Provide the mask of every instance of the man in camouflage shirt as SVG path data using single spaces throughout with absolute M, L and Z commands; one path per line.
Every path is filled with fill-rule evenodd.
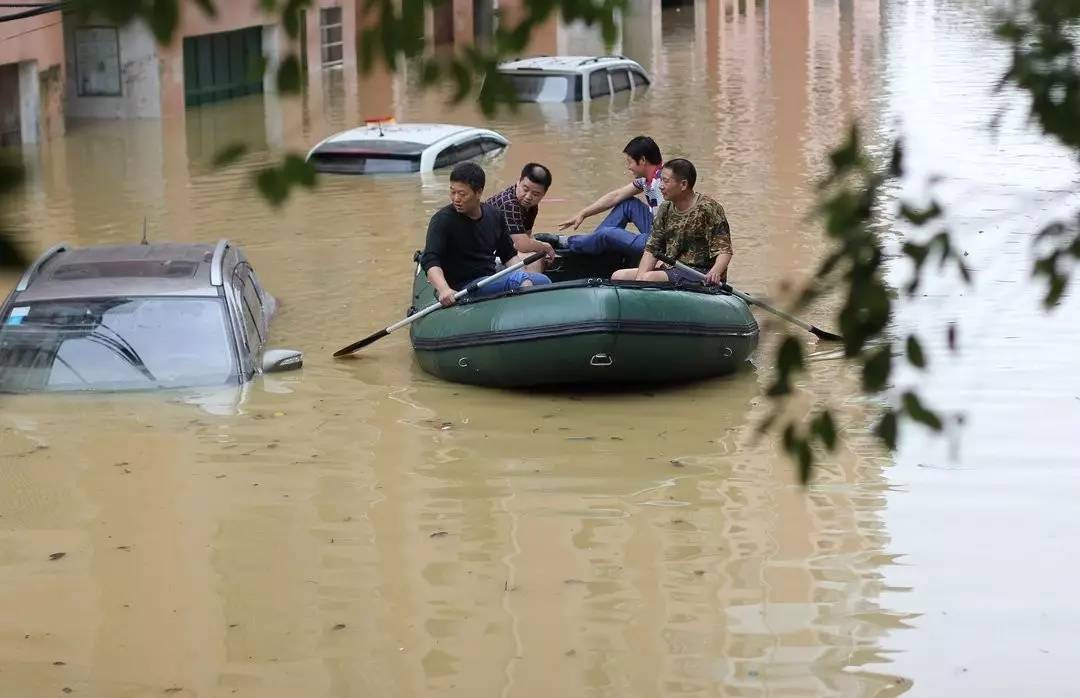
M 662 254 L 701 271 L 706 277 L 706 284 L 719 284 L 726 281 L 727 269 L 733 254 L 729 225 L 722 206 L 712 198 L 694 191 L 696 170 L 690 161 L 679 158 L 665 163 L 661 175 L 661 188 L 665 201 L 658 207 L 650 238 L 646 245 L 639 266 L 635 269 L 620 269 L 613 274 L 612 280 L 685 282 L 698 280 L 686 272 L 658 262 L 656 254 Z

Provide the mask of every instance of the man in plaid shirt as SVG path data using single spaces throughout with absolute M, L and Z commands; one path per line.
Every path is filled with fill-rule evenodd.
M 538 163 L 528 163 L 523 167 L 518 182 L 490 198 L 485 202 L 502 213 L 508 231 L 519 253 L 526 254 L 538 251 L 549 251 L 552 247 L 547 243 L 532 239 L 533 228 L 538 212 L 538 204 L 546 194 L 552 182 L 552 176 L 548 168 Z M 538 261 L 529 266 L 527 271 L 542 272 L 544 262 Z

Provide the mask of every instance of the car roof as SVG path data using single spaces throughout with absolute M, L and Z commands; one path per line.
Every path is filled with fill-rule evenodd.
M 18 293 L 14 300 L 18 303 L 60 299 L 123 296 L 217 296 L 218 290 L 211 282 L 210 270 L 215 250 L 215 245 L 199 243 L 154 243 L 145 245 L 100 246 L 60 250 L 43 260 L 33 274 L 26 289 Z
M 632 65 L 644 71 L 638 63 L 622 56 L 614 55 L 610 56 L 535 56 L 502 63 L 498 66 L 500 71 L 515 70 L 527 70 L 573 72 L 582 72 L 592 65 L 602 65 L 619 64 Z
M 414 154 L 418 154 L 425 148 L 446 138 L 468 131 L 484 132 L 484 129 L 460 125 L 428 123 L 403 123 L 395 124 L 372 125 L 350 129 L 333 135 L 323 141 L 320 145 L 324 144 L 346 142 L 367 142 L 366 145 L 407 143 L 417 145 Z

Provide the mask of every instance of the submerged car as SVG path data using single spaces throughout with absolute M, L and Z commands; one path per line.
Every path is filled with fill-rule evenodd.
M 240 248 L 223 239 L 215 245 L 164 243 L 78 248 L 58 245 L 46 251 L 29 268 L 0 308 L 0 392 L 105 390 L 109 391 L 238 385 L 252 379 L 257 373 L 299 369 L 303 363 L 300 351 L 266 349 L 269 327 L 278 302 L 264 289 Z
M 519 101 L 526 102 L 567 102 L 588 101 L 621 92 L 643 90 L 651 83 L 649 76 L 640 64 L 625 57 L 615 56 L 539 56 L 503 63 L 498 66 L 498 73 L 510 81 Z
M 372 174 L 426 172 L 497 152 L 506 148 L 509 142 L 503 135 L 491 130 L 458 125 L 417 123 L 389 124 L 376 123 L 335 134 L 325 139 L 312 148 L 306 158 L 317 172 L 340 174 Z

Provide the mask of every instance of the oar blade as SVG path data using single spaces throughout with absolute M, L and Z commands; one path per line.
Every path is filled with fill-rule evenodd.
M 440 303 L 436 302 L 424 309 L 409 316 L 403 320 L 345 347 L 333 353 L 333 358 L 339 358 L 353 353 L 376 341 L 424 316 L 441 308 Z M 523 260 L 474 283 L 462 291 L 455 294 L 455 298 L 461 298 L 490 282 L 511 273 L 545 257 L 545 252 L 536 252 Z
M 844 338 L 841 336 L 821 329 L 811 324 L 810 330 L 814 335 L 820 339 L 827 341 L 840 342 L 844 342 Z
M 333 358 L 339 358 L 353 353 L 371 344 L 388 335 L 389 333 L 385 328 L 343 348 L 333 353 Z

